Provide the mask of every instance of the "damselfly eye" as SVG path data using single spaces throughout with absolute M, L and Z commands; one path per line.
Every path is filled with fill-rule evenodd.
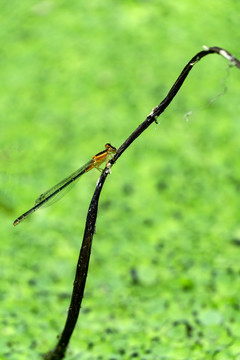
M 113 152 L 116 152 L 118 150 L 109 143 L 107 143 L 106 145 L 105 143 L 105 148 L 108 149 L 109 149 Z

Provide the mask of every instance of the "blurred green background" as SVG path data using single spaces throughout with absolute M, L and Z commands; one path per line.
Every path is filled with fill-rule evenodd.
M 146 0 L 64 1 L 2 0 L 0 6 L 0 98 L 1 120 L 0 150 L 1 274 L 1 316 L 0 359 L 37 359 L 54 346 L 65 321 L 88 207 L 99 173 L 94 170 L 85 175 L 65 197 L 51 206 L 40 210 L 16 227 L 12 227 L 13 220 L 31 207 L 40 194 L 86 162 L 109 142 L 117 148 L 164 97 L 184 66 L 196 52 L 201 51 L 202 45 L 223 47 L 240 58 L 240 3 L 236 1 L 176 1 Z M 240 359 L 240 263 L 240 231 L 239 200 L 240 178 L 239 138 L 240 133 L 239 70 L 235 68 L 228 69 L 228 61 L 217 55 L 209 55 L 196 65 L 175 100 L 159 119 L 159 124 L 154 124 L 126 151 L 113 168 L 102 193 L 85 295 L 78 324 L 71 341 L 66 359 L 98 360 L 139 359 L 199 360 L 204 359 Z M 223 91 L 226 86 L 228 91 L 209 105 L 210 101 Z M 184 114 L 193 111 L 187 122 Z

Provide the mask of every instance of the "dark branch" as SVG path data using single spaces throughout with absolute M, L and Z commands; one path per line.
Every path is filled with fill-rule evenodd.
M 89 208 L 87 216 L 84 235 L 79 257 L 77 265 L 71 301 L 64 329 L 54 350 L 47 353 L 44 357 L 44 359 L 49 360 L 56 360 L 63 359 L 69 342 L 77 321 L 83 297 L 84 291 L 87 275 L 92 244 L 92 240 L 95 228 L 96 221 L 98 208 L 98 202 L 102 187 L 106 179 L 106 176 L 101 176 L 96 186 Z M 108 170 L 104 169 L 103 173 L 108 173 Z
M 193 66 L 200 60 L 207 55 L 212 54 L 218 54 L 230 61 L 231 65 L 235 66 L 240 69 L 240 61 L 237 59 L 227 51 L 218 47 L 204 47 L 204 50 L 196 54 L 188 63 L 184 68 L 167 95 L 159 105 L 155 107 L 147 117 L 119 148 L 102 173 L 98 182 L 90 204 L 87 216 L 84 235 L 77 266 L 71 302 L 68 313 L 64 329 L 54 350 L 45 355 L 45 359 L 50 360 L 59 360 L 63 358 L 77 321 L 84 292 L 91 250 L 93 236 L 94 234 L 97 215 L 99 197 L 103 186 L 111 167 L 136 138 L 141 135 L 144 130 L 146 130 L 167 107 L 171 102 L 178 92 Z
M 189 61 L 180 74 L 178 78 L 172 87 L 167 95 L 159 105 L 155 107 L 152 111 L 147 117 L 144 122 L 140 124 L 138 128 L 132 133 L 120 147 L 117 151 L 111 163 L 114 164 L 116 161 L 131 143 L 145 130 L 153 123 L 160 114 L 164 112 L 164 111 L 171 102 L 178 92 L 189 73 L 195 64 L 200 60 L 207 55 L 215 53 L 221 55 L 231 62 L 231 64 L 236 66 L 240 69 L 240 61 L 224 49 L 217 47 L 210 47 L 198 53 Z

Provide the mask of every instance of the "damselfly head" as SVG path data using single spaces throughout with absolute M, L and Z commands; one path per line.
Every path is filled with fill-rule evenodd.
M 114 147 L 109 143 L 107 143 L 106 145 L 105 143 L 105 147 L 109 152 L 113 153 L 116 153 L 117 149 Z

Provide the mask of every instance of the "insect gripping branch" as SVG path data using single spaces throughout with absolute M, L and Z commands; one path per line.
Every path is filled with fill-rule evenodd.
M 240 61 L 226 50 L 219 47 L 208 47 L 204 46 L 204 49 L 196 54 L 186 65 L 173 85 L 165 98 L 156 106 L 153 109 L 146 118 L 123 143 L 114 154 L 107 164 L 105 168 L 102 172 L 93 195 L 89 208 L 87 216 L 84 235 L 76 270 L 75 278 L 71 301 L 66 321 L 64 328 L 54 349 L 45 355 L 45 359 L 50 360 L 58 360 L 64 357 L 66 350 L 77 321 L 83 297 L 91 251 L 92 241 L 94 233 L 97 216 L 99 197 L 105 181 L 109 173 L 111 168 L 122 154 L 131 144 L 134 141 L 154 122 L 169 105 L 180 89 L 182 85 L 192 68 L 204 57 L 210 54 L 217 54 L 222 56 L 229 61 L 232 66 L 235 66 L 240 69 Z

